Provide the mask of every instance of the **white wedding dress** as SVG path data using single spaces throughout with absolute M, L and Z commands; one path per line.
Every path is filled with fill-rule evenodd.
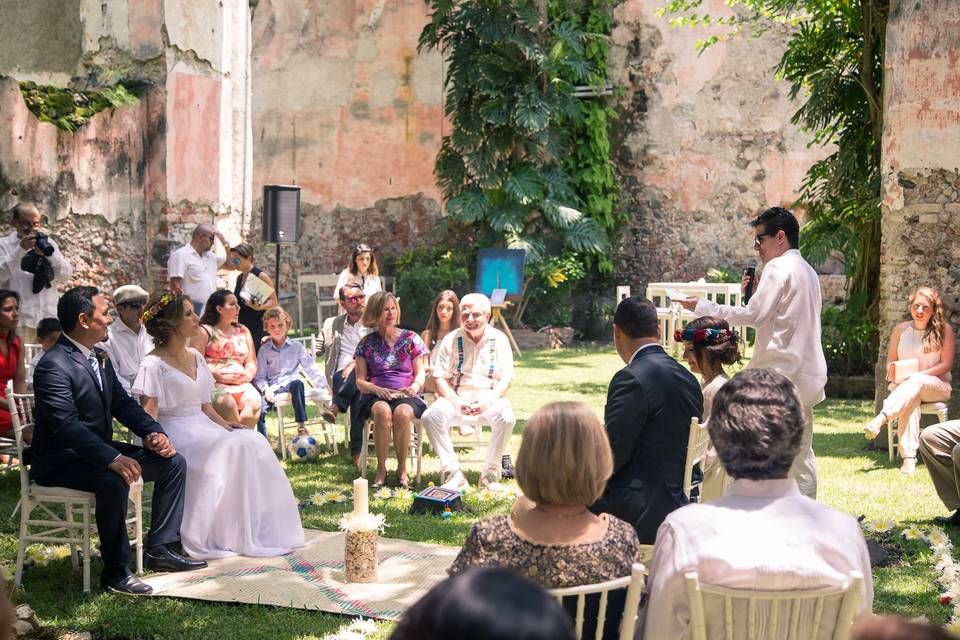
M 197 361 L 196 381 L 152 354 L 144 358 L 132 387 L 133 393 L 158 399 L 158 420 L 175 448 L 186 459 L 187 471 L 181 538 L 183 549 L 192 557 L 202 559 L 218 558 L 236 555 L 255 556 L 276 556 L 285 554 L 305 544 L 297 503 L 288 480 L 268 441 L 255 430 L 241 429 L 228 431 L 214 422 L 201 411 L 201 404 L 210 402 L 215 380 L 200 353 L 192 349 Z

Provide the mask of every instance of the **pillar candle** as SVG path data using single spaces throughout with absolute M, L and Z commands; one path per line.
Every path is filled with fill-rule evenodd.
M 360 517 L 368 515 L 368 481 L 364 478 L 356 478 L 353 484 L 354 506 L 353 515 Z

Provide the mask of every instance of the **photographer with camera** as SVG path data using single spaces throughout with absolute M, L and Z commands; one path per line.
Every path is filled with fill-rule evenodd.
M 37 343 L 36 327 L 42 318 L 55 316 L 59 294 L 53 282 L 72 275 L 72 267 L 59 250 L 57 244 L 42 231 L 40 210 L 34 205 L 29 203 L 19 203 L 13 208 L 11 224 L 14 230 L 7 236 L 0 238 L 0 288 L 6 288 L 17 292 L 21 299 L 18 333 L 24 344 Z

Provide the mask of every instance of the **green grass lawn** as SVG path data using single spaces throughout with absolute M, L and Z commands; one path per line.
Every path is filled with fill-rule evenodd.
M 178 640 L 220 638 L 320 638 L 350 621 L 342 616 L 262 606 L 217 604 L 165 598 L 134 599 L 106 593 L 82 594 L 80 573 L 71 571 L 69 559 L 57 559 L 28 569 L 18 600 L 33 605 L 45 626 L 89 630 L 98 638 L 169 638 Z M 899 524 L 923 523 L 944 512 L 922 465 L 913 477 L 901 476 L 896 465 L 886 463 L 886 452 L 869 450 L 860 428 L 870 417 L 873 402 L 836 400 L 821 404 L 816 414 L 814 447 L 818 457 L 821 501 L 855 516 L 892 519 Z M 519 419 L 510 447 L 515 459 L 523 423 L 542 403 L 559 399 L 584 401 L 602 415 L 607 383 L 621 363 L 611 348 L 526 353 L 517 363 L 517 380 L 510 394 Z M 875 612 L 892 612 L 911 617 L 925 614 L 932 622 L 943 623 L 948 609 L 939 605 L 928 553 L 920 543 L 912 543 L 901 561 L 874 573 Z M 397 500 L 371 501 L 371 507 L 386 514 L 389 537 L 454 545 L 461 544 L 473 519 L 506 512 L 509 503 L 468 501 L 468 510 L 448 520 L 405 514 L 406 503 Z M 349 503 L 317 507 L 308 503 L 315 492 L 328 489 L 349 490 L 354 475 L 348 453 L 341 451 L 340 455 L 324 457 L 317 463 L 287 464 L 287 472 L 298 499 L 309 504 L 303 511 L 303 526 L 335 531 L 340 515 L 350 509 Z M 17 474 L 7 473 L 0 477 L 0 559 L 12 565 L 16 556 L 18 520 L 7 518 L 18 499 L 19 487 Z M 439 482 L 437 459 L 428 454 L 424 457 L 425 482 Z M 468 476 L 475 484 L 480 464 L 474 462 Z M 93 582 L 97 585 L 99 566 L 94 563 Z M 960 540 L 951 532 L 955 545 Z

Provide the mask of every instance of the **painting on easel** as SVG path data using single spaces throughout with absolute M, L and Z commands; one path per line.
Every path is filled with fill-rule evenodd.
M 481 249 L 478 254 L 475 290 L 491 298 L 495 289 L 506 289 L 506 300 L 518 301 L 522 298 L 524 285 L 524 275 L 525 251 L 521 249 Z
M 518 358 L 521 354 L 518 345 L 503 314 L 503 310 L 512 303 L 522 300 L 524 292 L 524 272 L 525 250 L 497 249 L 481 249 L 478 254 L 477 270 L 475 291 L 484 294 L 488 297 L 497 300 L 497 304 L 492 304 L 490 324 L 494 326 L 501 326 Z

